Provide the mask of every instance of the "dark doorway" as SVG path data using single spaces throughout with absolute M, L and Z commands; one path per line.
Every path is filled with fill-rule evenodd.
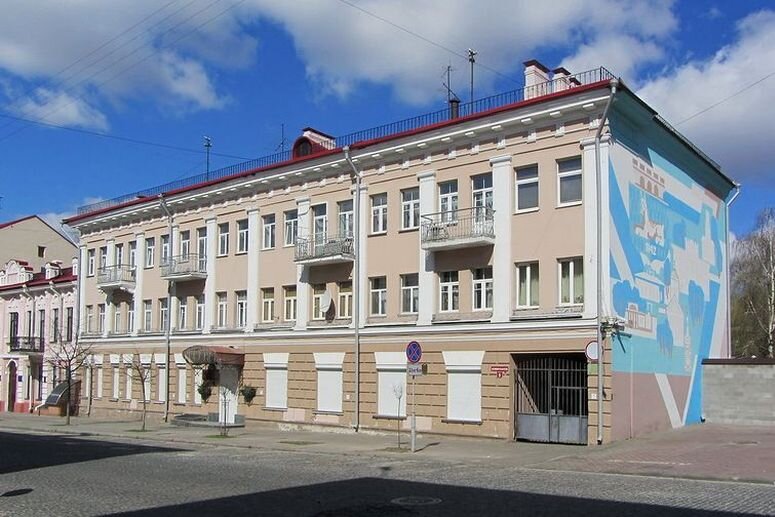
M 7 411 L 13 412 L 16 400 L 17 370 L 16 363 L 12 361 L 9 363 L 8 370 L 8 388 Z

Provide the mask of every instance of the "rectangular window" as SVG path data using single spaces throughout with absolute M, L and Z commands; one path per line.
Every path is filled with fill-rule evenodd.
M 119 381 L 120 383 L 119 374 L 120 370 L 118 366 L 112 366 L 112 399 L 118 399 L 120 395 L 120 390 L 119 385 L 120 387 Z
M 200 368 L 194 369 L 194 391 L 193 389 L 194 403 L 196 405 L 201 405 L 202 401 L 201 395 L 199 392 L 198 388 L 202 385 L 203 381 L 203 377 L 202 372 L 204 371 Z
M 247 291 L 236 291 L 236 328 L 245 328 L 247 325 Z
M 187 297 L 178 297 L 178 304 L 179 308 L 178 315 L 178 329 L 187 329 Z
M 339 235 L 342 237 L 352 237 L 354 225 L 353 214 L 353 200 L 346 200 L 338 203 L 339 227 Z
M 457 311 L 459 308 L 459 276 L 457 271 L 440 272 L 440 312 L 446 312 Z
M 287 367 L 283 368 L 273 368 L 266 368 L 266 407 L 270 408 L 287 409 L 287 388 L 288 374 Z
M 237 221 L 237 235 L 238 239 L 237 244 L 237 253 L 246 253 L 248 250 L 248 221 L 246 219 Z
M 326 291 L 326 284 L 317 284 L 313 286 L 313 311 L 312 320 L 321 320 L 325 319 L 326 311 L 327 307 L 324 308 L 323 305 L 324 298 Z
M 295 321 L 296 319 L 297 298 L 296 295 L 296 286 L 285 286 L 284 289 L 284 321 Z
M 105 324 L 106 308 L 105 304 L 98 304 L 98 327 L 97 329 L 99 333 L 104 332 L 105 328 Z
M 155 258 L 155 238 L 151 237 L 145 239 L 146 248 L 145 251 L 145 267 L 149 268 L 154 266 Z
M 46 320 L 46 311 L 43 309 L 38 309 L 38 334 L 41 339 L 45 338 Z
M 559 205 L 563 205 L 577 203 L 582 201 L 582 166 L 581 157 L 575 157 L 557 161 L 558 173 L 558 177 Z
M 473 310 L 488 310 L 493 308 L 493 291 L 492 268 L 487 267 L 473 270 Z
M 142 370 L 143 368 L 143 375 L 142 373 L 144 392 L 144 401 L 150 401 L 151 397 L 151 383 L 152 371 L 150 365 L 143 365 Z
M 177 367 L 177 397 L 178 403 L 185 404 L 187 399 L 187 371 L 185 367 Z
M 229 251 L 229 223 L 223 223 L 218 225 L 218 256 L 223 256 L 228 255 Z
M 95 250 L 90 248 L 87 252 L 87 276 L 94 276 L 95 272 Z
M 265 288 L 261 290 L 262 294 L 262 322 L 273 322 L 274 320 L 275 309 L 274 290 L 273 288 Z
M 115 247 L 115 264 L 118 265 L 124 265 L 124 245 L 122 244 L 116 244 Z
M 134 331 L 135 327 L 135 315 L 133 305 L 129 305 L 128 307 L 127 314 L 127 325 L 126 329 L 128 333 Z
M 538 208 L 539 196 L 539 190 L 538 167 L 537 163 L 529 166 L 521 167 L 516 169 L 516 207 L 517 211 L 531 210 Z
M 442 221 L 449 222 L 457 220 L 458 200 L 457 180 L 439 183 L 439 209 L 442 214 L 441 216 Z
M 196 232 L 197 232 L 197 251 L 200 260 L 206 259 L 207 253 L 207 232 L 206 228 L 198 228 Z
M 538 262 L 531 262 L 517 265 L 517 293 L 516 298 L 518 308 L 537 307 L 539 304 L 539 269 Z
M 114 317 L 114 321 L 113 332 L 117 334 L 121 333 L 122 327 L 121 322 L 122 324 L 122 312 L 120 304 L 116 304 L 115 308 Z
M 51 329 L 51 340 L 57 342 L 61 341 L 60 319 L 59 308 L 52 308 Z
M 314 240 L 316 244 L 324 244 L 327 239 L 327 205 L 322 204 L 312 207 L 313 213 L 313 230 Z
M 170 243 L 170 235 L 161 235 L 161 252 L 160 263 L 164 264 L 168 263 L 171 254 Z
M 451 371 L 447 373 L 447 418 L 451 420 L 477 422 L 481 421 L 481 371 Z
M 97 379 L 96 398 L 103 398 L 104 378 L 103 368 L 100 364 L 96 368 Z
M 401 191 L 401 201 L 402 211 L 401 228 L 402 230 L 419 228 L 420 224 L 420 211 L 419 188 L 412 188 Z
M 218 320 L 217 327 L 224 328 L 228 326 L 228 305 L 227 294 L 222 292 L 223 293 L 217 293 L 217 308 Z
M 371 304 L 370 302 L 371 315 L 380 316 L 386 315 L 387 293 L 387 288 L 386 277 L 381 277 L 370 278 L 370 296 Z
M 149 332 L 152 330 L 152 300 L 143 300 L 144 320 L 144 325 L 143 327 L 144 331 Z
M 159 314 L 160 330 L 164 331 L 168 329 L 169 321 L 169 313 L 168 300 L 165 298 L 160 298 L 158 302 L 159 310 Z
M 406 370 L 403 368 L 399 370 L 378 370 L 378 388 L 377 401 L 378 405 L 377 410 L 378 415 L 389 417 L 406 417 L 406 401 L 407 397 L 406 382 Z
M 134 241 L 129 243 L 129 265 L 131 268 L 135 268 L 137 264 L 137 243 Z
M 196 298 L 196 329 L 200 330 L 204 328 L 205 314 L 205 310 L 204 295 L 198 295 Z
M 340 282 L 338 286 L 339 293 L 338 296 L 338 304 L 337 309 L 339 318 L 352 318 L 352 282 Z
M 401 275 L 401 313 L 414 314 L 418 312 L 419 308 L 419 278 L 417 273 L 413 274 Z
M 342 408 L 343 374 L 341 367 L 337 368 L 333 367 L 317 368 L 317 410 L 323 412 L 342 413 Z
M 263 234 L 262 249 L 270 249 L 275 247 L 275 229 L 276 223 L 274 214 L 270 214 L 262 217 L 263 225 Z
M 107 260 L 108 256 L 107 255 L 107 247 L 100 247 L 99 250 L 99 263 L 100 269 L 104 270 L 107 265 L 108 265 Z
M 583 262 L 582 258 L 579 257 L 570 259 L 560 260 L 558 264 L 560 280 L 560 301 L 560 305 L 583 304 L 584 300 L 583 271 Z
M 385 233 L 387 230 L 387 193 L 371 196 L 372 212 L 372 233 Z
M 284 212 L 284 220 L 285 218 L 284 227 L 285 228 L 284 235 L 284 240 L 285 246 L 292 246 L 296 244 L 298 233 L 298 210 L 292 210 Z
M 66 341 L 71 342 L 73 338 L 74 314 L 73 308 L 69 306 L 66 310 L 66 327 L 65 331 L 66 335 Z
M 125 370 L 125 389 L 124 396 L 125 400 L 131 400 L 133 395 L 132 376 L 132 366 L 127 366 Z
M 186 230 L 187 231 L 181 231 L 179 235 L 179 240 L 180 244 L 179 255 L 183 257 L 187 257 L 190 253 L 190 231 Z
M 472 207 L 481 207 L 492 208 L 493 204 L 493 191 L 492 174 L 489 173 L 477 175 L 472 177 Z
M 157 400 L 160 402 L 165 402 L 166 400 L 167 371 L 165 365 L 157 365 L 157 385 L 158 396 Z

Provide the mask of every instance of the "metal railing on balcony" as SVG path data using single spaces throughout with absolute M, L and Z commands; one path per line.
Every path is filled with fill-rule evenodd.
M 351 234 L 340 235 L 330 234 L 319 234 L 308 238 L 298 237 L 295 250 L 295 261 L 321 260 L 329 258 L 340 258 L 352 260 L 354 257 L 354 242 Z
M 9 344 L 11 352 L 38 352 L 42 353 L 44 350 L 44 340 L 42 337 L 28 336 L 11 336 L 9 340 Z
M 110 199 L 79 207 L 77 211 L 77 215 L 84 215 L 115 206 L 137 199 L 154 198 L 159 194 L 169 192 L 201 183 L 237 176 L 258 169 L 276 165 L 293 159 L 292 152 L 289 150 L 282 152 L 243 162 L 209 172 L 199 174 Z M 525 100 L 534 98 L 612 79 L 615 75 L 603 67 L 593 69 L 530 86 L 460 104 L 457 117 L 464 117 L 486 112 Z M 397 135 L 447 121 L 451 119 L 449 107 L 445 107 L 439 110 L 413 117 L 336 137 L 333 144 L 324 147 L 336 149 L 346 145 L 352 146 L 357 143 Z
M 98 285 L 108 284 L 135 283 L 135 268 L 128 265 L 121 264 L 119 265 L 107 266 L 98 268 L 97 281 Z
M 475 239 L 494 239 L 494 209 L 487 207 L 472 207 L 474 208 L 459 209 L 423 215 L 421 226 L 421 238 L 423 244 L 450 243 Z
M 171 257 L 161 264 L 161 277 L 186 276 L 202 276 L 206 275 L 207 260 L 205 255 L 195 254 L 190 253 Z

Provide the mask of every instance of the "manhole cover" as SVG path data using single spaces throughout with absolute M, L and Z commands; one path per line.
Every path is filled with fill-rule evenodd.
M 391 500 L 391 503 L 398 505 L 405 506 L 425 506 L 438 504 L 442 502 L 442 500 L 438 498 L 431 497 L 415 496 L 404 496 L 406 497 L 401 497 Z

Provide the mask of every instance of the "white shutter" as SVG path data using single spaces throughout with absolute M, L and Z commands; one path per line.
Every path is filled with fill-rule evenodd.
M 447 377 L 448 386 L 447 397 L 447 418 L 451 420 L 473 421 L 477 422 L 481 421 L 481 372 L 448 372 Z
M 187 372 L 185 367 L 177 368 L 178 374 L 178 403 L 186 403 L 187 394 L 187 390 L 186 377 Z
M 283 409 L 287 408 L 287 386 L 288 372 L 286 368 L 272 368 L 266 370 L 266 407 Z
M 165 367 L 159 366 L 157 370 L 158 372 L 157 376 L 158 382 L 158 401 L 163 402 L 167 401 L 166 400 L 167 371 Z
M 342 412 L 342 387 L 343 375 L 341 369 L 318 369 L 317 374 L 318 378 L 317 387 L 317 409 L 320 411 L 335 412 Z
M 119 367 L 114 365 L 112 369 L 113 374 L 112 385 L 112 395 L 114 399 L 118 399 L 120 394 L 119 391 L 119 371 L 120 371 Z
M 378 372 L 378 414 L 381 416 L 406 416 L 406 400 L 407 396 L 406 383 L 406 370 L 384 370 Z M 400 392 L 400 409 L 399 406 L 399 398 L 395 395 Z

